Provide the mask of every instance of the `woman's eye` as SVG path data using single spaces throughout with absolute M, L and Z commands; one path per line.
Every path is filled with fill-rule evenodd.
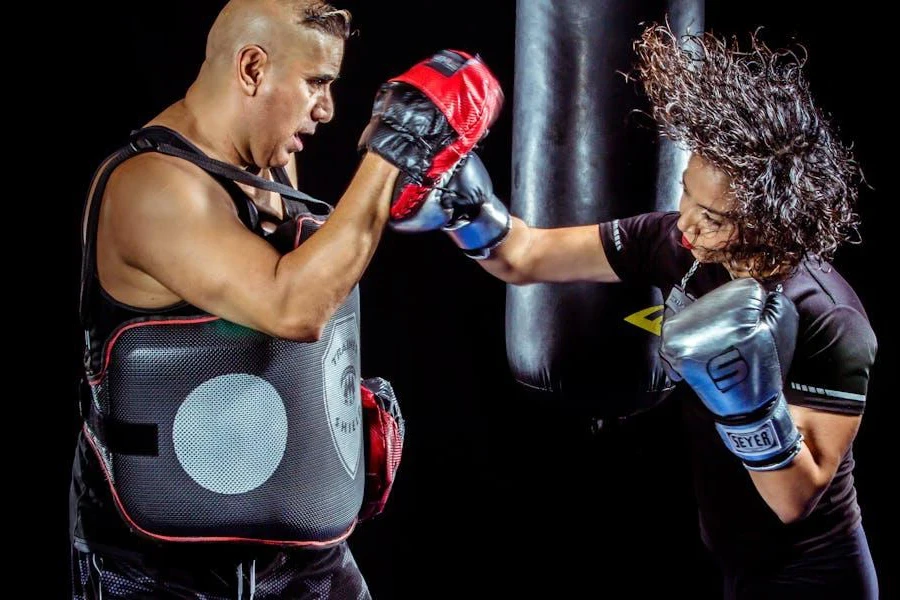
M 721 225 L 721 222 L 717 220 L 712 218 L 709 213 L 703 213 L 703 218 L 710 224 L 717 227 Z

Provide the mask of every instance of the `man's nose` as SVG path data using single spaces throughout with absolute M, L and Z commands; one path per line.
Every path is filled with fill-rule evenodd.
M 334 117 L 334 104 L 330 93 L 324 93 L 319 99 L 314 107 L 311 115 L 314 120 L 321 123 L 328 123 Z

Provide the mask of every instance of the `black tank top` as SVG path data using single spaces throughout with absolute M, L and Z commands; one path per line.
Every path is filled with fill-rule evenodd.
M 78 435 L 70 485 L 70 534 L 74 546 L 80 550 L 127 557 L 160 555 L 177 562 L 179 553 L 196 565 L 199 558 L 195 548 L 162 547 L 152 541 L 132 534 L 119 515 L 95 452 L 81 431 Z M 96 218 L 87 218 L 85 261 L 82 270 L 82 316 L 85 327 L 90 333 L 90 350 L 85 352 L 85 365 L 93 365 L 90 371 L 97 369 L 103 343 L 114 330 L 127 321 L 160 316 L 185 316 L 206 314 L 201 310 L 185 302 L 160 309 L 148 310 L 122 304 L 111 297 L 100 286 L 92 256 L 97 230 Z M 295 217 L 301 213 L 322 213 L 331 209 L 327 205 L 314 200 L 309 204 L 283 196 L 284 215 L 273 231 L 263 230 L 261 217 L 253 202 L 233 180 L 224 175 L 210 173 L 230 195 L 245 226 L 268 241 L 282 254 L 294 249 L 296 230 Z M 181 151 L 203 158 L 205 154 L 177 133 L 167 128 L 154 126 L 134 133 L 131 142 L 150 140 L 156 144 L 167 144 Z M 251 554 L 255 558 L 277 554 L 277 549 L 247 548 L 211 545 L 203 549 L 203 559 L 212 563 L 222 560 L 238 559 Z M 283 168 L 273 170 L 275 181 L 287 185 L 292 185 Z M 98 183 L 93 200 L 99 202 L 105 186 L 105 179 Z

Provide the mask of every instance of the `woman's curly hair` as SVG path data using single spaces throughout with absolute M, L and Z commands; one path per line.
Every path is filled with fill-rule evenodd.
M 815 105 L 802 71 L 807 57 L 787 49 L 772 51 L 752 32 L 749 51 L 742 51 L 733 37 L 730 41 L 708 32 L 676 37 L 667 26 L 651 24 L 634 44 L 638 57 L 637 76 L 642 83 L 661 134 L 729 175 L 735 205 L 729 216 L 737 226 L 737 237 L 719 258 L 753 265 L 752 274 L 760 278 L 778 269 L 781 274 L 797 265 L 806 256 L 829 260 L 840 244 L 857 234 L 858 216 L 854 211 L 861 173 L 849 147 L 842 144 L 828 119 Z

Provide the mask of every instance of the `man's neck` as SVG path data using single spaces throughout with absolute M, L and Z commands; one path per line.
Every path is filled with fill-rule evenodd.
M 248 166 L 247 162 L 243 159 L 235 146 L 231 137 L 227 111 L 220 107 L 205 106 L 201 98 L 190 94 L 183 99 L 173 104 L 148 123 L 164 125 L 177 131 L 212 158 L 233 164 L 241 168 Z

